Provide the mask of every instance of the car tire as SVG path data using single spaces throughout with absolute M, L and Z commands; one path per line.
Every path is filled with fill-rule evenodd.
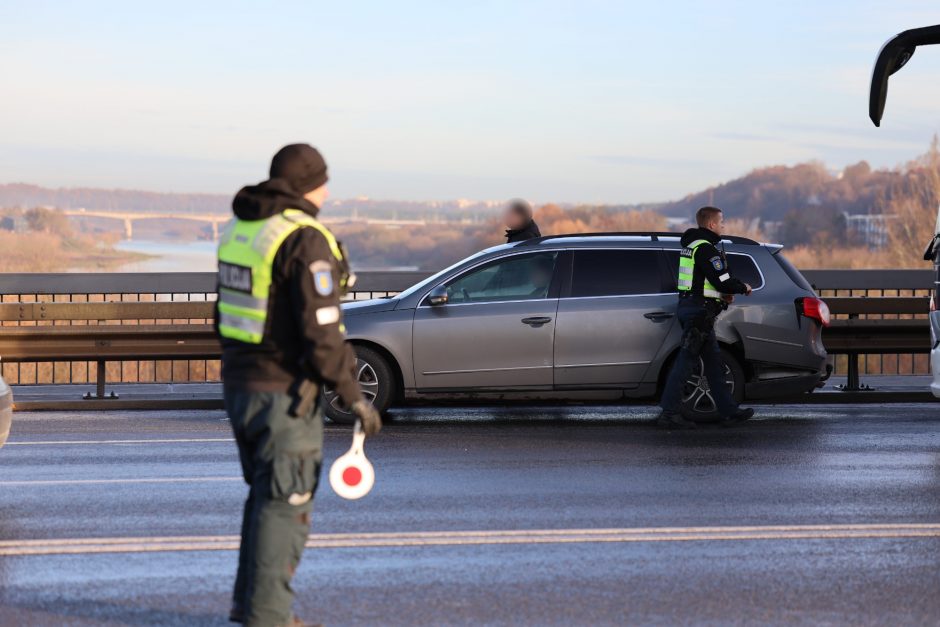
M 357 356 L 356 369 L 357 377 L 361 388 L 366 399 L 371 401 L 380 413 L 384 413 L 389 407 L 396 395 L 397 383 L 391 367 L 386 359 L 375 350 L 361 346 L 356 346 L 355 351 Z M 345 406 L 334 391 L 327 387 L 324 391 L 324 410 L 327 417 L 333 422 L 341 424 L 353 424 L 357 417 Z
M 681 393 L 680 413 L 686 418 L 695 422 L 715 422 L 721 418 L 710 392 L 707 381 L 702 374 L 702 359 L 684 384 Z M 721 352 L 722 359 L 725 365 L 725 380 L 736 402 L 740 402 L 743 398 L 745 381 L 744 372 L 738 361 L 731 352 L 722 347 Z

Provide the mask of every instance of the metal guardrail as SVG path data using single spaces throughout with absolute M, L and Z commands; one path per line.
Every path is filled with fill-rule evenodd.
M 68 363 L 71 372 L 72 364 L 89 362 L 83 382 L 96 383 L 97 396 L 104 397 L 106 380 L 125 380 L 123 369 L 108 373 L 108 363 L 121 369 L 127 362 L 136 363 L 139 377 L 140 364 L 152 361 L 167 360 L 187 366 L 187 373 L 176 380 L 191 380 L 191 364 L 202 362 L 203 380 L 211 380 L 220 353 L 211 325 L 216 276 L 212 273 L 123 273 L 69 274 L 0 274 L 0 349 L 0 356 L 9 365 L 41 362 Z M 845 355 L 849 389 L 859 389 L 859 357 L 873 355 L 916 354 L 929 352 L 929 323 L 926 318 L 928 297 L 934 278 L 931 270 L 816 270 L 803 273 L 826 299 L 835 318 L 823 338 L 830 353 Z M 427 277 L 428 272 L 362 272 L 351 297 L 357 299 L 394 294 Z
M 847 375 L 846 390 L 869 389 L 860 384 L 860 374 L 916 375 L 929 373 L 929 322 L 927 318 L 930 296 L 934 287 L 935 275 L 933 269 L 849 270 L 804 270 L 803 274 L 829 306 L 834 318 L 833 325 L 822 334 L 828 350 L 835 355 L 836 372 Z M 840 304 L 843 298 L 851 299 Z
M 136 294 L 213 294 L 216 288 L 216 272 L 179 272 L 179 273 L 44 273 L 0 274 L 0 296 L 7 295 Z M 353 293 L 359 295 L 371 293 L 393 293 L 401 291 L 427 277 L 432 273 L 412 271 L 371 271 L 356 274 L 358 279 Z

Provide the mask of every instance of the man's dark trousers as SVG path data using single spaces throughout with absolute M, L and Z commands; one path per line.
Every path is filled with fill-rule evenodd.
M 284 625 L 290 620 L 293 595 L 290 583 L 301 557 L 307 537 L 313 496 L 318 483 L 322 458 L 323 420 L 319 404 L 315 403 L 306 416 L 293 417 L 288 414 L 292 399 L 288 393 L 246 391 L 227 386 L 224 391 L 225 405 L 236 439 L 244 477 L 250 488 L 244 509 L 238 570 L 233 597 L 234 605 L 242 607 L 248 626 Z
M 714 330 L 714 316 L 710 315 L 703 303 L 693 297 L 680 298 L 677 316 L 683 332 L 683 343 L 666 383 L 661 402 L 661 407 L 665 413 L 678 413 L 680 404 L 682 387 L 701 356 L 705 375 L 719 414 L 724 417 L 730 416 L 736 412 L 738 407 L 728 390 L 724 376 L 725 368 Z M 697 327 L 704 332 L 700 353 L 694 354 L 687 348 L 685 339 Z

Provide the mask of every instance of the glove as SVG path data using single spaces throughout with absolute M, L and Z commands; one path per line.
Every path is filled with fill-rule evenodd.
M 381 416 L 372 403 L 364 399 L 360 399 L 351 406 L 351 410 L 358 416 L 361 422 L 363 431 L 367 436 L 372 436 L 378 434 L 382 426 Z

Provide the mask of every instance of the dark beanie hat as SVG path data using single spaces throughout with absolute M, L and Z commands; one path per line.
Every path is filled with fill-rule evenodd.
M 308 144 L 292 144 L 283 147 L 273 157 L 270 168 L 270 178 L 280 178 L 286 180 L 297 193 L 304 194 L 319 187 L 328 181 L 326 162 L 318 150 Z

